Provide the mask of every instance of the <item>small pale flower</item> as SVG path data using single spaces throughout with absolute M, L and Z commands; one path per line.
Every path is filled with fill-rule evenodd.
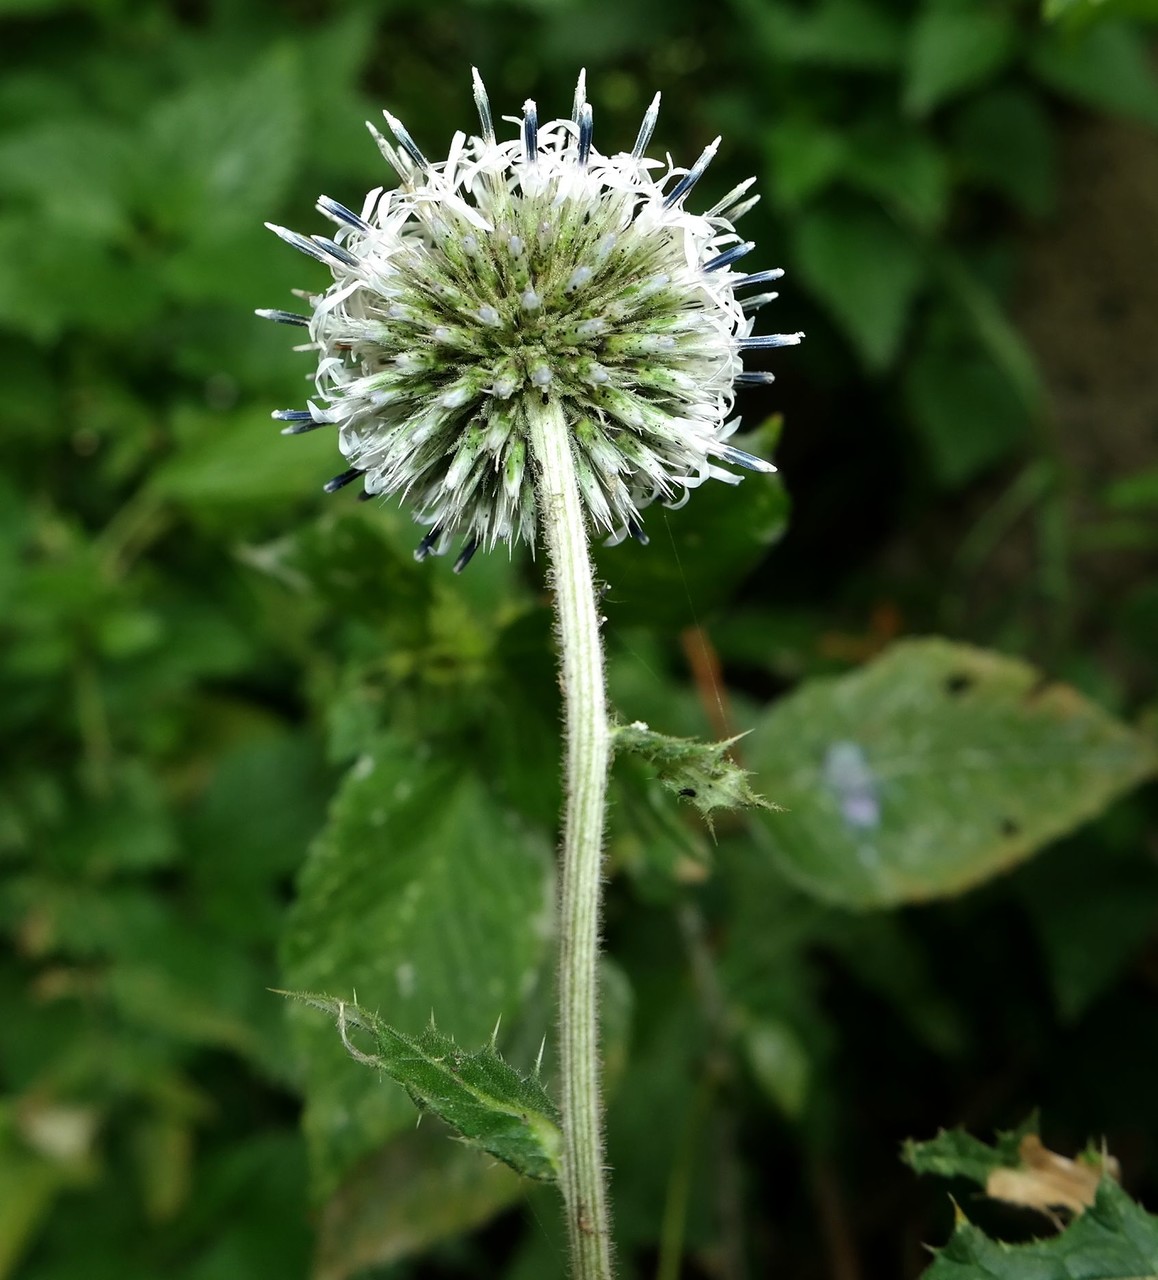
M 306 236 L 272 225 L 278 236 L 331 269 L 334 283 L 319 294 L 304 294 L 312 314 L 261 310 L 266 318 L 307 328 L 317 358 L 316 395 L 305 409 L 277 411 L 288 435 L 333 426 L 349 467 L 325 486 L 329 492 L 361 480 L 365 497 L 399 494 L 428 529 L 415 553 L 420 559 L 463 539 L 456 569 L 463 568 L 478 547 L 534 539 L 536 511 L 528 442 L 528 415 L 554 396 L 569 427 L 582 497 L 593 530 L 643 539 L 640 509 L 656 499 L 675 506 L 706 478 L 739 482 L 720 462 L 769 473 L 773 466 L 728 444 L 739 422 L 732 415 L 735 386 L 771 382 L 771 373 L 743 371 L 744 352 L 796 344 L 801 334 L 753 335 L 754 313 L 777 294 L 754 291 L 780 277 L 779 269 L 745 274 L 736 266 L 754 246 L 738 236 L 733 224 L 755 201 L 744 181 L 703 215 L 688 212 L 684 204 L 717 150 L 717 138 L 689 170 L 645 157 L 658 115 L 659 94 L 649 107 L 632 151 L 604 157 L 592 146 L 592 113 L 580 75 L 572 117 L 540 124 L 534 102 L 525 103 L 516 138 L 499 142 L 478 71 L 473 78 L 481 132 L 454 135 L 447 160 L 431 164 L 399 120 L 384 112 L 396 144 L 368 126 L 400 186 L 369 193 L 359 214 L 324 196 L 317 208 L 338 226 L 333 237 Z

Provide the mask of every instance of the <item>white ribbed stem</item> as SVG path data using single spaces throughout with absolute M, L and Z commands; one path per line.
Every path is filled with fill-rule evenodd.
M 564 1142 L 562 1186 L 570 1240 L 573 1280 L 609 1280 L 612 1276 L 608 1200 L 604 1167 L 598 1033 L 598 955 L 603 833 L 607 777 L 611 752 L 599 623 L 582 501 L 577 481 L 570 428 L 556 398 L 528 409 L 530 445 L 536 466 L 538 513 L 547 546 L 555 594 L 566 729 L 566 805 L 563 825 L 559 979 L 561 1076 Z

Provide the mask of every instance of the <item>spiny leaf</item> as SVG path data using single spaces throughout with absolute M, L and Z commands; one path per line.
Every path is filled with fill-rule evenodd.
M 778 807 L 757 794 L 749 784 L 749 773 L 730 758 L 729 750 L 739 738 L 713 743 L 704 743 L 694 739 L 674 737 L 655 732 L 641 721 L 619 726 L 614 729 L 614 743 L 617 749 L 626 750 L 638 755 L 654 768 L 661 784 L 681 798 L 690 800 L 705 818 L 713 809 L 755 807 L 773 810 Z
M 420 1033 L 432 1008 L 468 1045 L 484 1041 L 498 1016 L 514 1022 L 540 971 L 552 925 L 553 885 L 549 846 L 541 834 L 499 804 L 470 767 L 448 747 L 435 752 L 398 734 L 372 739 L 339 788 L 327 825 L 312 847 L 299 879 L 299 892 L 283 938 L 283 988 L 356 994 L 366 1007 L 388 1010 L 391 1023 L 410 1036 Z M 414 1122 L 410 1105 L 402 1091 L 381 1088 L 371 1074 L 351 1069 L 332 1031 L 296 1008 L 290 1022 L 304 1061 L 305 1124 L 318 1198 L 330 1195 L 359 1162 Z
M 536 1076 L 523 1076 L 500 1056 L 493 1042 L 474 1052 L 464 1050 L 432 1023 L 418 1035 L 407 1035 L 387 1025 L 376 1016 L 338 999 L 303 993 L 282 993 L 336 1016 L 345 1047 L 356 1060 L 378 1068 L 404 1087 L 420 1110 L 430 1110 L 457 1130 L 467 1142 L 488 1152 L 528 1177 L 550 1182 L 558 1178 L 562 1141 L 559 1113 Z M 365 1054 L 350 1042 L 348 1028 L 359 1027 L 372 1034 L 378 1053 Z
M 930 1174 L 945 1177 L 964 1177 L 984 1186 L 994 1169 L 1015 1167 L 1019 1162 L 1018 1147 L 1026 1135 L 1038 1136 L 1039 1130 L 1039 1116 L 1035 1110 L 1020 1126 L 1013 1130 L 997 1133 L 995 1143 L 991 1146 L 961 1129 L 941 1130 L 935 1138 L 925 1141 L 907 1140 L 902 1147 L 901 1159 L 919 1174 Z
M 1036 1111 L 1017 1129 L 997 1134 L 996 1144 L 991 1147 L 961 1130 L 944 1131 L 928 1142 L 906 1142 L 901 1156 L 916 1172 L 966 1177 L 981 1184 L 989 1197 L 1041 1211 L 1052 1217 L 1051 1210 L 1061 1208 L 1079 1215 L 1094 1204 L 1098 1187 L 1104 1176 L 1118 1177 L 1118 1162 L 1092 1146 L 1075 1161 L 1046 1149 L 1038 1135 L 1038 1117 Z
M 1153 1280 L 1158 1274 L 1158 1220 L 1132 1201 L 1113 1179 L 1103 1177 L 1092 1206 L 1055 1237 L 1014 1246 L 989 1238 L 958 1211 L 957 1223 L 948 1243 L 938 1251 L 933 1265 L 923 1274 L 923 1280 L 1052 1280 Z

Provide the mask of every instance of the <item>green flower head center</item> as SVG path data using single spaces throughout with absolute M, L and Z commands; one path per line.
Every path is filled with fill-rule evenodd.
M 449 210 L 390 261 L 388 293 L 358 295 L 374 337 L 350 353 L 373 378 L 373 389 L 392 403 L 399 397 L 434 398 L 445 409 L 468 413 L 488 397 L 504 402 L 519 394 L 562 395 L 578 407 L 595 409 L 623 390 L 647 389 L 658 407 L 688 392 L 677 372 L 699 358 L 695 314 L 706 303 L 673 283 L 687 270 L 681 236 L 667 226 L 639 227 L 628 199 L 615 195 L 598 198 L 506 195 L 480 203 L 480 211 L 495 228 L 485 232 Z

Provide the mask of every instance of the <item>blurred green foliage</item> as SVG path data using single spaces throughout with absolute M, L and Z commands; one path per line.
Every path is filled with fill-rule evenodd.
M 587 65 L 599 146 L 626 146 L 654 89 L 665 93 L 657 144 L 684 160 L 722 131 L 709 197 L 756 171 L 765 200 L 748 219 L 766 264 L 789 267 L 777 327 L 808 330 L 808 344 L 777 361 L 778 387 L 747 395 L 748 422 L 785 410 L 782 458 L 796 521 L 782 488 L 761 478 L 699 490 L 685 510 L 651 517 L 652 544 L 599 551 L 615 707 L 662 733 L 713 738 L 756 727 L 740 756 L 789 813 L 695 826 L 642 765 L 621 762 L 611 819 L 606 1028 L 617 1227 L 624 1276 L 759 1274 L 827 1275 L 826 1254 L 852 1247 L 866 1274 L 917 1276 L 927 1262 L 916 1243 L 950 1233 L 942 1198 L 925 1199 L 893 1158 L 900 1139 L 956 1120 L 1008 1124 L 1037 1103 L 1070 1146 L 1106 1132 L 1133 1188 L 1158 1198 L 1153 1000 L 1158 913 L 1153 791 L 1105 808 L 1151 768 L 1158 638 L 1158 476 L 1142 449 L 1100 469 L 1074 462 L 1050 386 L 1009 310 L 1027 245 L 1069 215 L 1069 137 L 1101 117 L 1144 136 L 1158 124 L 1158 95 L 1142 0 L 1021 5 L 972 0 L 466 0 L 450 3 L 229 0 L 0 0 L 0 452 L 0 930 L 0 1275 L 59 1280 L 463 1275 L 548 1280 L 563 1268 L 553 1204 L 539 1195 L 470 1236 L 527 1188 L 427 1125 L 415 1136 L 402 1092 L 344 1056 L 331 1029 L 269 994 L 289 982 L 352 998 L 417 1032 L 430 1014 L 471 1049 L 501 1020 L 505 1056 L 526 1070 L 551 1032 L 551 848 L 558 801 L 557 693 L 542 567 L 523 556 L 478 557 L 464 576 L 410 558 L 416 531 L 404 514 L 318 493 L 340 465 L 323 433 L 282 441 L 268 410 L 296 402 L 308 361 L 251 313 L 320 278 L 260 229 L 264 218 L 311 230 L 319 190 L 353 205 L 388 177 L 361 123 L 389 104 L 433 155 L 471 119 L 468 66 L 479 64 L 500 113 L 535 95 L 548 115 L 566 111 L 577 67 Z M 1025 666 L 975 650 L 898 648 L 865 672 L 852 672 L 900 633 L 925 630 L 1009 652 L 1074 685 L 1041 696 Z M 903 904 L 978 882 L 1069 830 L 1065 843 L 975 892 L 915 911 Z M 938 686 L 937 653 L 983 668 L 977 688 Z M 865 863 L 860 835 L 880 816 L 882 865 Z M 1149 740 L 1126 726 L 1149 703 Z

